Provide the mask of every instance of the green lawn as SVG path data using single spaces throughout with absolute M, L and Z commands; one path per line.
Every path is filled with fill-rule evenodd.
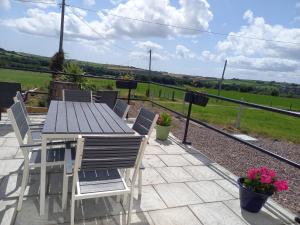
M 246 133 L 263 135 L 277 139 L 281 139 L 288 140 L 293 142 L 300 143 L 300 119 L 264 111 L 245 107 L 242 114 L 241 125 L 241 130 Z M 193 106 L 192 117 L 213 124 L 219 125 L 227 128 L 235 126 L 238 109 L 238 105 L 236 104 L 220 101 L 210 98 L 208 105 L 204 108 L 199 106 Z M 151 85 L 139 83 L 135 93 L 136 96 L 145 98 L 146 91 L 149 87 L 153 95 L 152 99 L 179 112 L 187 111 L 187 104 L 183 108 L 183 103 L 184 93 L 185 92 L 152 84 Z M 0 69 L 0 81 L 17 82 L 22 83 L 23 90 L 38 87 L 40 91 L 47 91 L 51 76 L 46 74 Z M 292 103 L 292 109 L 300 110 L 300 99 L 279 97 L 236 92 L 234 91 L 222 91 L 221 94 L 226 97 L 237 99 L 243 98 L 246 101 L 269 106 L 272 101 L 272 106 L 280 108 L 288 109 Z M 99 90 L 111 85 L 115 89 L 115 81 L 104 79 L 90 78 L 87 83 L 95 85 Z M 210 93 L 216 94 L 218 90 L 208 89 L 196 89 Z M 127 90 L 121 90 L 121 96 L 127 96 Z M 175 101 L 171 101 L 173 93 L 174 92 Z

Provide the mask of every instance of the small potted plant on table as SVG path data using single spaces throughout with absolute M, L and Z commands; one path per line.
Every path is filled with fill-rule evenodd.
M 249 169 L 247 173 L 247 177 L 243 177 L 238 179 L 240 198 L 240 203 L 241 207 L 247 211 L 255 213 L 259 212 L 267 200 L 270 196 L 277 192 L 283 191 L 288 189 L 287 181 L 278 179 L 274 170 L 264 167 L 259 168 L 253 168 Z
M 157 121 L 156 138 L 163 141 L 167 139 L 170 131 L 170 127 L 172 119 L 172 117 L 167 113 L 164 112 L 160 114 L 158 119 Z

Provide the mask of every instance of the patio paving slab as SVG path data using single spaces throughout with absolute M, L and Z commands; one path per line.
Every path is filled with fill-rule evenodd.
M 200 181 L 203 180 L 208 180 L 223 179 L 222 177 L 210 168 L 207 166 L 187 166 L 183 167 L 187 172 L 191 174 L 194 178 Z
M 194 213 L 199 219 L 202 223 L 204 225 L 245 225 L 245 224 L 241 218 L 230 210 L 226 205 L 220 202 L 216 202 L 214 203 L 208 203 L 189 206 Z
M 227 192 L 220 186 L 214 182 L 212 181 L 201 181 L 197 182 L 188 182 L 187 185 L 205 202 L 223 201 L 226 200 L 233 199 L 234 197 Z
M 19 159 L 8 159 L 4 160 L 1 160 L 0 167 L 0 175 L 3 176 L 9 175 L 12 174 L 22 173 L 22 169 L 23 161 L 25 160 Z
M 177 208 L 170 208 L 168 209 L 155 211 L 149 212 L 150 215 L 155 224 L 156 225 L 201 225 L 200 221 L 195 216 L 190 210 L 188 207 L 179 207 Z
M 145 150 L 145 155 L 149 155 L 147 154 L 153 155 L 166 154 L 166 152 L 158 145 L 148 145 Z
M 166 183 L 166 182 L 160 174 L 153 168 L 148 168 L 143 171 L 142 185 L 150 185 L 155 184 Z
M 181 167 L 164 167 L 160 168 L 156 168 L 156 169 L 163 178 L 169 183 L 180 182 L 195 181 L 195 179 L 186 171 Z
M 172 166 L 187 166 L 192 164 L 185 159 L 185 158 L 180 155 L 159 155 L 159 157 L 166 165 L 171 167 Z
M 18 147 L 14 147 L 2 145 L 1 147 L 0 145 L 0 160 L 5 159 L 11 159 L 15 158 L 16 155 L 18 151 Z
M 173 183 L 171 184 L 162 184 L 154 185 L 154 186 L 156 190 L 168 207 L 172 207 L 183 206 L 193 204 L 201 203 L 203 202 L 195 193 L 190 190 L 186 184 L 182 183 Z
M 143 163 L 144 167 L 164 167 L 167 165 L 156 155 L 150 155 L 146 154 L 148 155 L 144 155 L 143 159 Z
M 187 160 L 193 165 L 206 165 L 211 163 L 213 162 L 201 154 L 183 154 L 182 156 Z
M 229 193 L 236 198 L 239 198 L 239 192 L 238 187 L 235 182 L 234 184 L 230 181 L 224 179 L 222 180 L 217 180 L 213 181 L 215 182 L 222 187 Z
M 0 202 L 0 225 L 10 225 L 13 220 L 14 220 L 15 214 L 15 209 L 17 204 L 17 200 L 15 199 L 1 199 Z

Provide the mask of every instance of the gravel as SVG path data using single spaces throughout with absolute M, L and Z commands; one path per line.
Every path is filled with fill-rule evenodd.
M 273 199 L 296 214 L 300 215 L 300 170 L 293 167 L 272 157 L 262 153 L 254 149 L 218 133 L 207 128 L 193 123 L 190 123 L 188 135 L 188 141 L 192 141 L 192 145 L 201 152 L 205 154 L 207 157 L 221 165 L 233 173 L 238 176 L 245 176 L 247 170 L 252 167 L 266 166 L 275 169 L 280 178 L 288 180 L 289 186 L 289 190 L 278 194 L 273 195 Z M 255 137 L 259 140 L 254 143 L 282 156 L 297 162 L 300 162 L 300 145 L 283 141 L 275 141 L 267 138 Z M 185 126 L 185 120 L 173 114 L 173 119 L 171 131 L 178 139 L 182 140 Z M 139 108 L 143 105 L 145 107 L 157 112 L 164 111 L 160 108 L 151 106 L 150 102 L 132 102 L 132 104 L 129 116 L 131 117 L 135 117 Z

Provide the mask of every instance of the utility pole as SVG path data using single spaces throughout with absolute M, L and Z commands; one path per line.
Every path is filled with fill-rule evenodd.
M 150 78 L 151 72 L 151 65 L 152 61 L 151 63 L 152 59 L 152 51 L 150 48 L 149 53 L 149 74 L 148 72 Z
M 220 96 L 220 92 L 222 87 L 222 83 L 224 79 L 224 76 L 227 64 L 227 60 L 226 58 L 224 66 L 221 80 L 219 82 L 218 92 L 218 96 Z
M 62 53 L 63 51 L 63 41 L 64 27 L 64 23 L 65 7 L 65 0 L 62 0 L 61 9 L 61 19 L 60 34 L 59 50 L 59 53 Z

